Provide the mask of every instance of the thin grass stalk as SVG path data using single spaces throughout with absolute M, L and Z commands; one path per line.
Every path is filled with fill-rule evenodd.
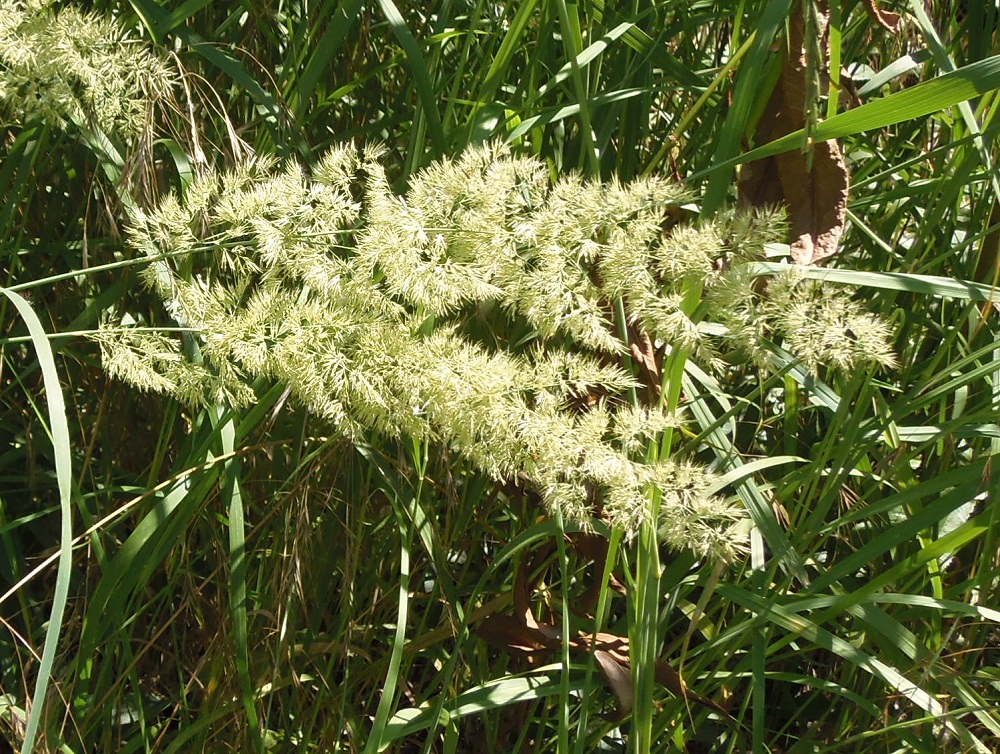
M 829 77 L 827 107 L 826 117 L 830 118 L 837 114 L 840 102 L 840 96 L 842 89 L 841 77 L 843 34 L 843 13 L 841 5 L 835 2 L 828 4 L 829 21 L 827 26 L 828 32 L 828 63 L 827 68 Z
M 732 172 L 730 165 L 741 149 L 742 141 L 755 101 L 771 93 L 759 91 L 759 74 L 764 68 L 772 40 L 786 21 L 793 4 L 793 0 L 769 0 L 753 33 L 751 46 L 736 83 L 733 94 L 733 105 L 725 119 L 715 148 L 712 171 L 702 199 L 702 212 L 711 217 L 724 205 Z
M 409 608 L 409 594 L 411 573 L 410 566 L 411 552 L 417 517 L 411 512 L 408 516 L 398 495 L 399 490 L 393 489 L 391 502 L 396 517 L 400 540 L 400 561 L 396 627 L 387 671 L 368 741 L 365 747 L 365 754 L 375 754 L 384 748 L 386 727 L 394 704 L 405 640 Z M 427 464 L 427 447 L 421 442 L 413 438 L 409 454 L 417 477 L 415 490 L 409 505 L 418 504 L 422 494 Z
M 233 623 L 233 639 L 237 672 L 242 693 L 242 702 L 253 747 L 260 754 L 264 751 L 264 742 L 258 717 L 249 658 L 247 614 L 247 565 L 245 531 L 244 504 L 239 482 L 240 466 L 235 453 L 235 419 L 217 408 L 212 412 L 220 423 L 218 428 L 222 452 L 230 457 L 223 467 L 223 496 L 228 502 L 228 536 L 230 567 L 230 610 Z
M 653 174 L 657 169 L 661 169 L 662 163 L 671 150 L 682 138 L 695 121 L 700 113 L 716 94 L 717 90 L 728 80 L 733 70 L 752 47 L 753 36 L 741 45 L 726 62 L 695 102 L 681 117 L 667 139 L 665 139 L 659 150 L 642 172 L 644 176 Z
M 765 747 L 765 735 L 767 700 L 767 636 L 762 628 L 751 632 L 751 652 L 752 678 L 751 685 L 752 725 L 751 729 L 752 751 L 763 751 Z M 752 568 L 751 583 L 755 593 L 763 593 L 767 586 L 767 573 L 762 567 Z
M 615 527 L 610 533 L 606 560 L 602 569 L 599 594 L 595 613 L 592 637 L 592 650 L 588 655 L 585 673 L 584 688 L 590 690 L 595 666 L 594 650 L 596 651 L 598 633 L 602 631 L 606 623 L 610 606 L 611 593 L 609 587 L 611 575 L 616 567 L 622 542 L 622 531 Z M 585 694 L 582 701 L 573 754 L 584 754 L 587 740 L 587 725 L 590 707 L 590 694 Z
M 414 113 L 414 130 L 418 133 L 411 137 L 410 152 L 411 160 L 422 158 L 425 150 L 422 145 L 422 140 L 415 137 L 425 129 L 429 132 L 434 157 L 444 156 L 446 144 L 440 116 L 437 106 L 437 98 L 422 54 L 416 40 L 406 24 L 403 17 L 392 0 L 377 0 L 381 9 L 406 56 L 410 69 L 411 77 L 419 98 L 419 107 Z M 420 163 L 409 165 L 412 173 Z
M 570 722 L 569 718 L 571 702 L 570 693 L 570 628 L 569 603 L 567 597 L 570 584 L 565 526 L 561 510 L 557 508 L 555 514 L 557 530 L 557 551 L 562 585 L 563 601 L 561 612 L 561 628 L 560 632 L 562 637 L 560 659 L 561 664 L 557 748 L 558 754 L 569 754 L 570 750 L 569 738 L 570 730 Z
M 577 11 L 578 6 L 574 3 L 572 15 L 567 0 L 555 0 L 563 42 L 563 48 L 571 68 L 571 75 L 579 109 L 582 149 L 586 155 L 585 162 L 587 174 L 595 177 L 600 175 L 600 155 L 595 141 L 589 105 L 588 89 L 579 66 L 578 59 L 583 47 L 579 18 Z

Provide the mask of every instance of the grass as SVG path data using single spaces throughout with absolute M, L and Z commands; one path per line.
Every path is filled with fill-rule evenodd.
M 747 144 L 786 21 L 801 10 L 784 0 L 735 3 L 398 2 L 168 3 L 92 3 L 135 34 L 177 54 L 188 89 L 149 124 L 156 140 L 142 148 L 4 115 L 0 252 L 7 295 L 1 305 L 0 462 L 0 739 L 23 751 L 580 751 L 744 752 L 995 751 L 1000 743 L 1000 616 L 991 600 L 1000 580 L 1000 509 L 996 504 L 1000 367 L 994 287 L 1000 274 L 996 9 L 988 3 L 901 5 L 905 30 L 894 38 L 874 27 L 862 7 L 845 8 L 833 44 L 845 70 L 862 63 L 882 72 L 909 53 L 924 60 L 867 92 L 863 104 L 819 123 L 814 136 L 839 138 L 853 178 L 848 227 L 836 259 L 807 274 L 844 287 L 894 323 L 899 367 L 893 372 L 810 375 L 776 342 L 769 373 L 741 363 L 715 378 L 679 354 L 664 366 L 666 400 L 687 406 L 690 421 L 648 451 L 692 456 L 718 470 L 754 517 L 750 557 L 721 570 L 658 546 L 650 528 L 633 543 L 605 530 L 602 558 L 575 545 L 571 526 L 545 517 L 530 492 L 488 480 L 442 449 L 373 436 L 354 446 L 288 400 L 281 385 L 257 384 L 258 404 L 242 412 L 194 411 L 106 380 L 94 345 L 74 334 L 94 330 L 103 312 L 124 307 L 156 325 L 160 305 L 137 283 L 122 232 L 130 208 L 184 186 L 201 158 L 226 165 L 248 148 L 309 162 L 329 145 L 355 139 L 384 141 L 398 186 L 432 159 L 494 136 L 545 159 L 552 170 L 626 180 L 652 172 L 685 178 L 707 214 L 733 202 L 733 161 L 802 143 L 793 135 L 782 145 Z M 568 643 L 534 661 L 491 646 L 476 631 L 486 617 L 513 612 L 523 578 L 533 585 L 529 603 L 536 617 L 565 630 L 628 636 L 635 695 L 631 713 L 622 718 L 593 653 L 571 654 Z M 655 678 L 655 657 L 680 674 L 690 693 L 672 693 Z M 696 693 L 726 708 L 731 720 L 694 700 Z M 597 596 L 588 618 L 572 609 Z

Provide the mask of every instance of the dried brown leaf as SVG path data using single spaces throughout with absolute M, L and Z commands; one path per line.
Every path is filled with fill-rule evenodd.
M 810 145 L 809 153 L 793 151 L 767 158 L 744 168 L 739 187 L 741 205 L 755 208 L 781 203 L 787 208 L 790 231 L 791 256 L 798 264 L 816 264 L 836 254 L 845 223 L 848 189 L 848 172 L 838 145 L 833 140 Z M 804 43 L 805 23 L 801 14 L 794 14 L 790 26 L 789 52 L 783 63 L 781 75 L 757 125 L 756 143 L 763 144 L 805 127 L 807 78 L 810 74 Z M 824 29 L 829 16 L 823 8 L 820 20 Z
M 899 31 L 901 20 L 901 15 L 890 11 L 884 11 L 878 7 L 876 0 L 863 0 L 865 8 L 870 18 L 883 28 L 891 33 L 895 34 Z
M 618 712 L 623 717 L 631 711 L 634 703 L 634 688 L 628 664 L 624 665 L 610 653 L 597 649 L 594 653 L 595 662 L 603 675 L 609 688 L 615 696 L 618 704 Z
M 657 349 L 653 344 L 648 335 L 633 324 L 628 326 L 630 353 L 635 363 L 640 369 L 638 377 L 646 390 L 649 403 L 656 403 L 660 395 L 662 381 L 660 367 L 664 353 L 663 349 Z
M 534 655 L 539 653 L 558 650 L 561 645 L 558 639 L 553 640 L 538 628 L 530 627 L 513 616 L 499 615 L 491 615 L 482 621 L 474 632 L 488 644 L 523 655 Z

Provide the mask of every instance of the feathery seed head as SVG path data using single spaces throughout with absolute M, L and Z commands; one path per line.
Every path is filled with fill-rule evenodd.
M 495 144 L 473 148 L 454 160 L 442 160 L 414 176 L 404 196 L 392 192 L 377 147 L 336 148 L 321 158 L 310 174 L 267 158 L 255 158 L 223 174 L 204 176 L 181 198 L 166 199 L 155 211 L 137 212 L 128 239 L 146 255 L 187 255 L 197 274 L 180 278 L 172 260 L 155 260 L 143 275 L 175 319 L 199 332 L 206 366 L 188 364 L 176 340 L 124 328 L 104 328 L 98 336 L 109 373 L 147 389 L 170 393 L 189 403 L 224 402 L 242 406 L 252 399 L 249 382 L 263 377 L 285 383 L 298 401 L 355 440 L 373 431 L 392 437 L 407 435 L 442 444 L 497 481 L 527 474 L 549 507 L 584 523 L 598 513 L 630 535 L 653 523 L 666 543 L 709 557 L 735 559 L 745 548 L 742 507 L 707 493 L 715 481 L 707 470 L 677 458 L 650 465 L 635 460 L 679 419 L 657 408 L 628 402 L 637 381 L 623 366 L 618 326 L 629 323 L 653 342 L 683 349 L 708 367 L 719 363 L 714 345 L 698 328 L 707 316 L 724 325 L 738 345 L 780 335 L 807 361 L 851 368 L 866 354 L 889 364 L 886 327 L 854 305 L 838 309 L 809 285 L 777 281 L 762 295 L 740 264 L 717 265 L 719 258 L 755 259 L 775 222 L 741 215 L 703 226 L 660 231 L 662 208 L 686 199 L 684 192 L 658 179 L 604 185 L 571 175 L 551 184 L 544 164 Z M 477 316 L 493 324 L 487 341 L 468 335 Z M 621 296 L 628 323 L 615 323 L 613 301 Z M 652 521 L 652 494 L 660 495 L 660 521 Z M 696 312 L 686 301 L 692 289 L 702 293 Z M 795 328 L 807 315 L 821 325 Z

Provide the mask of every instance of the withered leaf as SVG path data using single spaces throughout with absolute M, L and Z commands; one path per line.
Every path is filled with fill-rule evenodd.
M 557 651 L 561 646 L 560 641 L 546 636 L 539 628 L 527 626 L 515 617 L 504 615 L 491 615 L 482 621 L 474 632 L 487 643 L 502 649 L 510 650 L 523 655 L 533 655 L 545 651 Z
M 530 599 L 533 586 L 529 575 L 537 563 L 534 557 L 520 563 L 517 570 L 512 598 L 515 615 L 486 614 L 475 630 L 476 634 L 489 644 L 527 658 L 532 663 L 563 650 L 563 635 L 561 629 L 552 623 L 539 621 L 531 608 Z M 620 715 L 624 717 L 632 708 L 634 701 L 628 638 L 607 632 L 588 633 L 580 632 L 566 640 L 571 654 L 585 657 L 591 653 L 608 687 L 616 698 Z M 728 721 L 733 722 L 726 710 L 712 700 L 689 691 L 680 674 L 658 657 L 655 661 L 654 676 L 657 682 L 685 701 L 698 703 L 718 712 Z M 597 564 L 607 558 L 607 541 L 598 535 L 583 533 L 568 535 L 569 542 L 577 554 Z M 551 548 L 543 548 L 542 556 Z
M 593 652 L 595 661 L 617 701 L 619 715 L 624 716 L 631 712 L 634 702 L 634 688 L 629 667 L 623 664 L 615 657 L 607 652 L 598 649 Z
M 609 688 L 615 696 L 622 716 L 631 710 L 634 699 L 634 689 L 631 676 L 628 638 L 600 631 L 596 636 L 581 633 L 569 640 L 570 652 L 576 655 L 588 655 L 593 647 L 594 658 Z M 541 623 L 536 627 L 527 626 L 514 616 L 492 615 L 484 619 L 475 632 L 478 636 L 491 645 L 534 659 L 544 655 L 561 651 L 562 644 L 559 631 L 554 625 Z M 654 671 L 656 681 L 680 698 L 708 707 L 730 721 L 731 717 L 725 709 L 712 700 L 690 691 L 678 672 L 661 659 L 656 659 Z
M 863 0 L 865 8 L 870 18 L 889 32 L 894 34 L 898 32 L 900 27 L 901 17 L 899 14 L 889 11 L 885 11 L 879 8 L 876 0 Z
M 745 167 L 740 179 L 739 192 L 741 205 L 752 207 L 782 204 L 787 208 L 790 231 L 791 256 L 798 264 L 815 264 L 835 255 L 844 229 L 848 190 L 848 172 L 838 145 L 832 140 L 810 145 L 809 154 L 792 151 L 764 159 Z M 783 63 L 779 79 L 758 123 L 756 134 L 757 144 L 763 144 L 803 128 L 806 124 L 807 86 L 810 73 L 804 41 L 805 23 L 802 14 L 793 14 L 790 23 L 789 51 Z M 828 23 L 828 12 L 824 4 L 820 9 L 820 24 L 824 30 Z
M 652 399 L 658 398 L 661 390 L 661 379 L 660 364 L 663 354 L 656 349 L 647 333 L 640 331 L 635 325 L 629 324 L 630 351 L 633 360 L 640 368 L 640 380 L 646 388 Z

